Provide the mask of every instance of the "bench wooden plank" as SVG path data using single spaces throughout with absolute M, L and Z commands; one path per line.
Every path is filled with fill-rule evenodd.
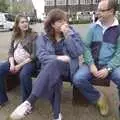
M 83 96 L 79 89 L 77 89 L 74 85 L 73 88 L 73 94 L 72 103 L 75 105 L 79 105 L 77 104 L 82 105 L 84 106 L 89 104 L 88 100 Z M 19 78 L 18 74 L 14 75 L 9 73 L 6 77 L 6 87 L 7 91 L 8 91 L 14 88 L 19 85 Z M 66 79 L 65 82 L 68 82 Z M 36 75 L 33 77 L 36 77 L 37 73 Z M 105 86 L 107 85 L 101 84 Z M 107 86 L 109 86 L 108 83 Z
M 14 88 L 19 85 L 20 82 L 18 74 L 12 75 L 14 74 L 8 73 L 5 79 L 6 90 L 9 91 L 13 89 Z
M 73 87 L 73 97 L 72 101 L 73 105 L 79 105 L 86 106 L 90 103 L 89 102 L 83 95 L 80 91 L 79 89 L 74 86 Z

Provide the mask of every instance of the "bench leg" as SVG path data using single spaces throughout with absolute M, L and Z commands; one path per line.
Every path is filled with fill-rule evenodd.
M 84 106 L 89 104 L 88 100 L 86 99 L 78 89 L 78 87 L 77 89 L 74 85 L 73 88 L 73 96 L 72 103 L 75 105 L 80 105 Z
M 18 74 L 13 75 L 13 74 L 10 73 L 6 76 L 5 81 L 6 89 L 7 91 L 11 90 L 17 86 L 19 85 L 19 78 Z

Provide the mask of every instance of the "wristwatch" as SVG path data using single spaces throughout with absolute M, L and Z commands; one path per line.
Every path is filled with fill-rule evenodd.
M 109 67 L 105 68 L 109 71 L 107 72 L 112 72 L 112 68 Z

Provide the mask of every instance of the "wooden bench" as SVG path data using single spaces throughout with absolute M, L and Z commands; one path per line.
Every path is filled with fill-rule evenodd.
M 6 77 L 5 78 L 5 83 L 7 92 L 8 91 L 12 90 L 14 88 L 20 84 L 18 83 L 20 83 L 18 74 L 12 75 L 14 74 L 8 73 Z
M 72 103 L 75 105 L 79 105 L 77 104 L 82 105 L 87 105 L 90 103 L 88 101 L 82 94 L 74 85 L 73 87 L 73 96 Z M 6 86 L 6 90 L 9 91 L 19 85 L 19 78 L 17 74 L 15 75 L 14 75 L 10 73 L 6 76 L 6 82 L 5 80 Z M 110 86 L 110 81 L 107 79 L 103 80 L 99 80 L 93 79 L 95 80 L 91 83 L 94 85 L 105 86 Z M 38 75 L 36 73 L 32 76 L 36 77 Z M 69 81 L 64 81 L 67 82 Z

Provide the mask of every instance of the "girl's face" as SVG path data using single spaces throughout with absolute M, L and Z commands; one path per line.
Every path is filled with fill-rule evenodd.
M 52 25 L 53 29 L 54 27 L 55 32 L 60 33 L 61 33 L 61 27 L 62 25 L 68 23 L 64 20 L 59 20 L 57 21 L 53 24 Z
M 22 17 L 22 19 L 21 17 L 18 25 L 19 29 L 23 32 L 27 30 L 28 30 L 28 20 L 26 18 Z

